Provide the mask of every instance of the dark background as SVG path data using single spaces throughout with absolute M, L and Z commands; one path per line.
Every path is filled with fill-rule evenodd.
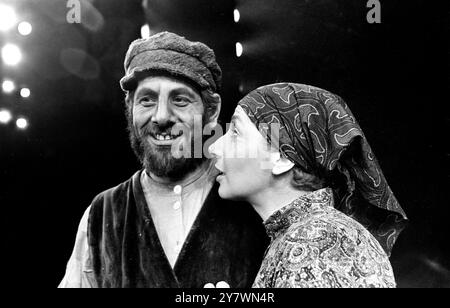
M 382 24 L 368 24 L 366 20 L 367 9 L 365 0 L 104 0 L 82 1 L 82 24 L 68 24 L 66 20 L 66 1 L 35 0 L 1 1 L 12 3 L 21 19 L 33 23 L 33 33 L 23 38 L 14 31 L 0 34 L 0 43 L 13 42 L 21 46 L 25 57 L 17 67 L 0 66 L 0 80 L 7 77 L 31 89 L 32 97 L 23 100 L 18 94 L 0 94 L 0 107 L 28 117 L 31 126 L 25 131 L 18 130 L 13 123 L 0 126 L 0 194 L 2 238 L 2 255 L 6 257 L 6 274 L 11 284 L 55 287 L 63 277 L 66 263 L 71 253 L 79 220 L 95 195 L 129 178 L 139 167 L 129 146 L 123 109 L 123 97 L 118 82 L 123 73 L 123 59 L 129 43 L 140 36 L 140 27 L 147 21 L 153 33 L 168 30 L 208 44 L 215 50 L 224 74 L 222 121 L 227 122 L 239 98 L 260 85 L 282 81 L 305 83 L 327 89 L 344 98 L 357 118 L 378 158 L 391 187 L 410 219 L 410 224 L 397 241 L 391 260 L 400 287 L 450 287 L 449 195 L 448 148 L 449 116 L 446 110 L 449 102 L 449 9 L 440 4 L 423 0 L 382 0 Z M 237 40 L 243 43 L 245 53 L 238 59 L 234 53 Z M 234 7 L 241 11 L 241 21 L 236 24 L 233 20 Z

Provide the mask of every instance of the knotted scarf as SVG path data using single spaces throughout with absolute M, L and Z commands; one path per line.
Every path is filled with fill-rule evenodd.
M 347 105 L 340 97 L 322 89 L 306 85 L 289 83 L 281 83 L 261 87 L 244 97 L 239 104 L 246 112 L 254 124 L 258 127 L 262 124 L 268 125 L 275 123 L 280 126 L 278 145 L 281 153 L 303 171 L 320 177 L 333 189 L 336 208 L 361 223 L 374 235 L 389 256 L 396 240 L 406 223 L 407 217 L 391 190 L 369 145 L 361 129 Z M 267 134 L 268 141 L 272 142 L 271 138 L 272 134 Z

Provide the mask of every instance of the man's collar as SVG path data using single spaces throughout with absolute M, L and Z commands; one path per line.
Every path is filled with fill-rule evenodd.
M 180 186 L 184 194 L 189 192 L 195 189 L 204 186 L 205 181 L 213 181 L 217 175 L 217 171 L 214 167 L 214 163 L 212 160 L 208 160 L 195 172 L 187 178 L 180 181 L 176 181 L 168 183 L 162 183 L 154 180 L 144 169 L 142 173 L 141 180 L 144 190 L 149 190 L 153 192 L 162 193 L 170 193 L 174 191 L 175 187 Z

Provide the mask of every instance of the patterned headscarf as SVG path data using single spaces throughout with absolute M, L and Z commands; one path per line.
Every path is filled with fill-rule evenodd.
M 260 124 L 269 125 L 273 123 L 280 125 L 279 137 L 279 151 L 303 171 L 318 176 L 326 181 L 328 186 L 333 187 L 336 208 L 360 222 L 374 235 L 389 256 L 399 234 L 405 226 L 407 217 L 393 194 L 361 129 L 345 102 L 339 97 L 327 91 L 307 85 L 288 83 L 281 83 L 262 87 L 249 94 L 239 102 L 254 124 L 259 128 Z M 269 143 L 271 134 L 267 134 Z

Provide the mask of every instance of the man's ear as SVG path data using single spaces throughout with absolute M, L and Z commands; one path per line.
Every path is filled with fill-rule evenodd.
M 280 175 L 285 173 L 291 170 L 295 165 L 294 163 L 287 159 L 283 157 L 279 157 L 274 163 L 274 167 L 272 169 L 272 174 L 275 175 Z
M 213 113 L 209 116 L 210 124 L 214 125 L 213 126 L 217 125 L 218 120 L 221 110 L 221 103 L 222 105 L 221 97 L 218 93 L 214 93 L 212 96 L 216 103 L 215 106 L 216 107 L 214 113 Z

